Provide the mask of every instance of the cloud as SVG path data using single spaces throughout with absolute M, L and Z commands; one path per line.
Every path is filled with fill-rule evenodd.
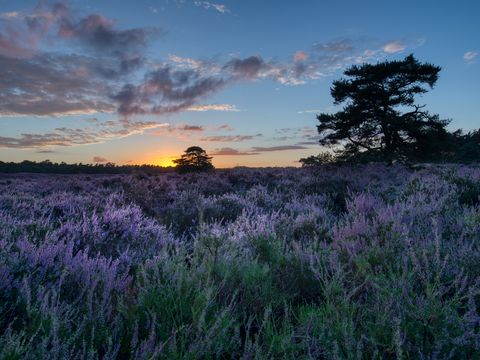
M 47 116 L 87 114 L 98 112 L 111 112 L 116 109 L 105 95 L 110 89 L 103 81 L 91 75 L 91 63 L 89 58 L 71 55 L 55 55 L 43 54 L 27 59 L 17 59 L 0 57 L 0 115 L 8 116 L 17 115 L 32 115 Z
M 36 52 L 41 39 L 47 35 L 52 26 L 57 21 L 59 14 L 56 6 L 46 11 L 41 6 L 37 6 L 28 14 L 17 12 L 3 13 L 1 17 L 2 21 L 0 24 L 0 56 L 15 58 L 27 58 L 33 56 Z
M 235 80 L 258 80 L 268 78 L 285 85 L 298 85 L 303 84 L 308 80 L 317 79 L 322 75 L 318 70 L 318 65 L 315 61 L 305 62 L 308 56 L 306 53 L 302 55 L 305 60 L 301 61 L 294 61 L 291 63 L 276 63 L 272 61 L 265 61 L 262 57 L 257 55 L 244 58 L 237 58 L 230 61 L 224 65 L 224 71 L 229 71 Z
M 266 152 L 281 151 L 296 150 L 303 149 L 307 149 L 307 147 L 299 145 L 280 145 L 282 146 L 262 147 L 254 147 L 251 149 L 255 152 Z
M 169 124 L 152 122 L 140 122 L 124 121 L 116 122 L 116 127 L 109 127 L 97 129 L 83 128 L 72 129 L 63 127 L 57 128 L 53 131 L 48 133 L 40 134 L 23 133 L 20 137 L 0 137 L 0 148 L 16 148 L 20 149 L 37 148 L 56 146 L 65 146 L 82 145 L 100 143 L 106 140 L 114 138 L 120 138 L 136 134 L 140 134 L 149 129 L 168 126 Z
M 150 135 L 159 136 L 172 136 L 187 141 L 191 141 L 192 137 L 198 134 L 202 134 L 207 131 L 211 132 L 224 131 L 233 131 L 234 129 L 226 123 L 218 126 L 210 125 L 177 124 L 177 125 L 170 124 L 170 125 L 162 127 L 150 133 Z M 215 135 L 205 136 L 202 138 L 198 137 L 197 141 L 220 142 L 238 142 L 250 140 L 256 137 L 263 136 L 260 134 L 255 135 Z
M 235 149 L 227 147 L 216 149 L 214 151 L 210 153 L 211 155 L 216 156 L 231 156 L 250 155 L 256 155 L 260 154 L 258 152 L 242 151 Z
M 200 112 L 211 111 L 235 112 L 237 112 L 241 111 L 234 105 L 228 104 L 208 104 L 206 105 L 197 105 L 191 106 L 186 109 L 186 111 Z
M 351 39 L 344 38 L 344 39 L 337 40 L 323 43 L 316 43 L 313 45 L 313 49 L 318 52 L 331 53 L 350 53 L 354 51 L 355 47 Z
M 304 61 L 308 59 L 308 54 L 306 52 L 302 51 L 299 51 L 295 53 L 293 59 L 294 62 L 300 62 Z
M 200 132 L 204 131 L 204 127 L 199 125 L 192 125 L 184 124 L 186 125 L 181 125 L 176 128 L 177 129 L 183 131 L 196 131 Z
M 229 131 L 233 131 L 234 129 L 234 128 L 227 124 L 223 124 L 219 126 L 214 129 L 217 130 L 222 131 L 220 130 Z
M 66 5 L 59 3 L 49 6 L 41 3 L 33 11 L 12 16 L 5 22 L 0 23 L 0 116 L 20 116 L 24 115 L 51 116 L 91 114 L 98 112 L 113 112 L 117 109 L 111 97 L 125 76 L 143 66 L 144 62 L 143 52 L 152 29 L 134 29 L 118 30 L 113 21 L 97 14 L 92 14 L 79 19 Z M 49 42 L 66 41 L 75 41 L 82 45 L 82 55 L 71 53 L 46 53 L 37 50 L 39 42 L 46 37 Z M 84 47 L 94 51 L 85 53 Z
M 399 40 L 395 40 L 387 43 L 383 45 L 383 51 L 389 54 L 393 54 L 401 52 L 405 50 L 406 46 L 407 45 L 403 42 Z
M 265 59 L 259 55 L 232 59 L 223 66 L 223 71 L 232 73 L 233 79 L 240 80 L 257 80 L 269 78 L 283 85 L 300 85 L 327 76 L 352 64 L 358 64 L 382 59 L 386 55 L 402 51 L 407 47 L 406 43 L 398 39 L 385 44 L 374 41 L 347 39 L 343 39 L 335 41 L 322 43 L 317 43 L 312 46 L 311 53 L 302 50 L 294 53 L 290 62 L 278 62 Z
M 201 7 L 208 10 L 209 9 L 213 9 L 220 13 L 224 14 L 226 13 L 230 13 L 230 10 L 225 6 L 227 5 L 217 3 L 213 3 L 206 1 L 194 1 L 194 5 L 198 7 Z
M 226 135 L 210 136 L 204 137 L 200 139 L 201 141 L 216 142 L 241 142 L 254 139 L 263 135 L 261 134 L 257 134 L 255 135 Z
M 211 76 L 220 75 L 222 71 L 222 66 L 212 61 L 195 59 L 187 57 L 183 57 L 172 54 L 168 55 L 168 60 L 174 68 L 179 69 L 188 70 L 188 69 L 196 71 L 204 76 L 210 75 Z M 163 64 L 159 65 L 163 67 Z
M 167 125 L 159 128 L 149 133 L 150 135 L 157 136 L 168 136 L 185 141 L 192 141 L 192 137 L 196 137 L 197 134 L 202 134 L 206 129 L 206 127 L 202 125 L 180 124 L 175 125 L 171 124 Z
M 414 48 L 424 44 L 418 38 L 412 39 L 398 39 L 387 42 L 383 42 L 373 39 L 366 39 L 345 38 L 334 41 L 314 44 L 309 59 L 306 63 L 310 65 L 309 74 L 314 74 L 314 76 L 303 76 L 307 80 L 326 76 L 341 70 L 350 65 L 383 60 L 386 56 L 404 51 L 408 47 Z
M 275 141 L 292 141 L 296 140 L 297 141 L 296 145 L 307 145 L 318 144 L 319 138 L 318 132 L 315 127 L 307 126 L 302 127 L 284 128 L 279 129 L 275 129 L 275 133 L 281 136 L 272 137 Z
M 46 2 L 40 2 L 30 13 L 26 14 L 15 12 L 2 14 L 3 23 L 0 29 L 0 55 L 15 58 L 28 58 L 37 53 L 37 49 L 42 39 L 47 39 L 51 44 L 61 40 L 75 41 L 82 46 L 104 55 L 113 55 L 125 62 L 134 55 L 138 55 L 145 47 L 149 37 L 162 33 L 161 28 L 135 28 L 123 30 L 117 29 L 113 21 L 99 14 L 90 14 L 84 17 L 79 17 L 65 3 L 59 2 L 50 5 Z
M 230 61 L 225 65 L 225 69 L 227 69 L 231 71 L 235 77 L 240 78 L 255 79 L 266 76 L 268 72 L 272 67 L 264 61 L 262 57 L 256 55 L 241 59 L 234 59 Z
M 116 29 L 113 21 L 98 14 L 92 14 L 78 20 L 75 19 L 67 9 L 66 13 L 59 19 L 59 25 L 58 33 L 61 38 L 76 40 L 82 44 L 96 51 L 101 51 L 102 53 L 109 52 L 113 54 L 122 54 L 129 53 L 143 49 L 147 44 L 148 36 L 157 35 L 162 31 L 158 28 L 136 28 L 124 30 Z
M 464 60 L 468 61 L 469 62 L 473 61 L 478 55 L 479 53 L 476 51 L 466 51 L 463 56 Z
M 104 163 L 108 162 L 108 159 L 105 158 L 100 156 L 94 156 L 92 160 L 95 163 Z
M 202 72 L 191 70 L 180 70 L 173 68 L 169 65 L 165 65 L 152 71 L 146 73 L 143 82 L 139 85 L 126 84 L 121 90 L 111 97 L 118 103 L 118 113 L 125 116 L 136 114 L 146 115 L 147 114 L 154 114 L 159 115 L 183 111 L 193 106 L 196 102 L 221 89 L 228 82 L 221 77 L 209 76 L 203 76 Z
M 8 12 L 0 13 L 0 19 L 9 19 L 16 18 L 20 16 L 20 13 L 15 11 L 11 11 L 13 12 Z

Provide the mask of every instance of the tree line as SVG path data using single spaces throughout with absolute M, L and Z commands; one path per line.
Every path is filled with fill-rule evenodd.
M 156 174 L 175 171 L 173 167 L 165 167 L 153 165 L 117 165 L 113 163 L 97 164 L 89 164 L 77 163 L 69 164 L 64 162 L 56 163 L 47 160 L 39 162 L 25 160 L 17 163 L 13 162 L 6 162 L 0 161 L 0 173 L 19 173 L 23 172 L 38 173 L 72 174 L 82 173 L 83 174 L 120 174 L 147 173 Z

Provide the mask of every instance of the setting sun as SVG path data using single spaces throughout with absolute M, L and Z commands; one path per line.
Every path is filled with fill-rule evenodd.
M 167 157 L 161 158 L 157 160 L 152 163 L 154 165 L 165 167 L 171 167 L 175 166 L 175 165 L 172 160 L 176 158 L 173 156 L 170 157 Z

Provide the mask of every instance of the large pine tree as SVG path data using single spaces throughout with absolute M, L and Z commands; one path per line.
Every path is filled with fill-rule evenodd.
M 317 117 L 320 123 L 317 127 L 321 136 L 320 145 L 341 146 L 341 155 L 346 158 L 364 157 L 389 161 L 400 158 L 421 159 L 433 158 L 442 151 L 442 139 L 447 138 L 448 134 L 445 128 L 448 122 L 428 113 L 423 106 L 416 103 L 416 96 L 426 93 L 428 88 L 433 88 L 438 79 L 441 68 L 428 63 L 420 63 L 412 54 L 399 61 L 387 61 L 375 64 L 353 65 L 344 72 L 347 78 L 334 81 L 330 92 L 336 105 L 343 104 L 343 109 L 334 114 L 321 113 Z

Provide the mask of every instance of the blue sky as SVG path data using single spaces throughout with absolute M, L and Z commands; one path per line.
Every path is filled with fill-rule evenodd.
M 479 127 L 480 61 L 480 3 L 473 1 L 308 1 L 224 1 L 156 0 L 124 1 L 113 0 L 50 2 L 0 0 L 0 161 L 43 160 L 81 162 L 150 163 L 167 165 L 188 146 L 200 145 L 213 155 L 215 166 L 298 166 L 298 158 L 318 153 L 315 113 L 334 111 L 329 91 L 332 81 L 340 77 L 344 68 L 356 63 L 400 59 L 412 52 L 418 59 L 442 66 L 439 81 L 434 89 L 420 99 L 431 112 L 452 120 L 450 128 L 471 130 Z

